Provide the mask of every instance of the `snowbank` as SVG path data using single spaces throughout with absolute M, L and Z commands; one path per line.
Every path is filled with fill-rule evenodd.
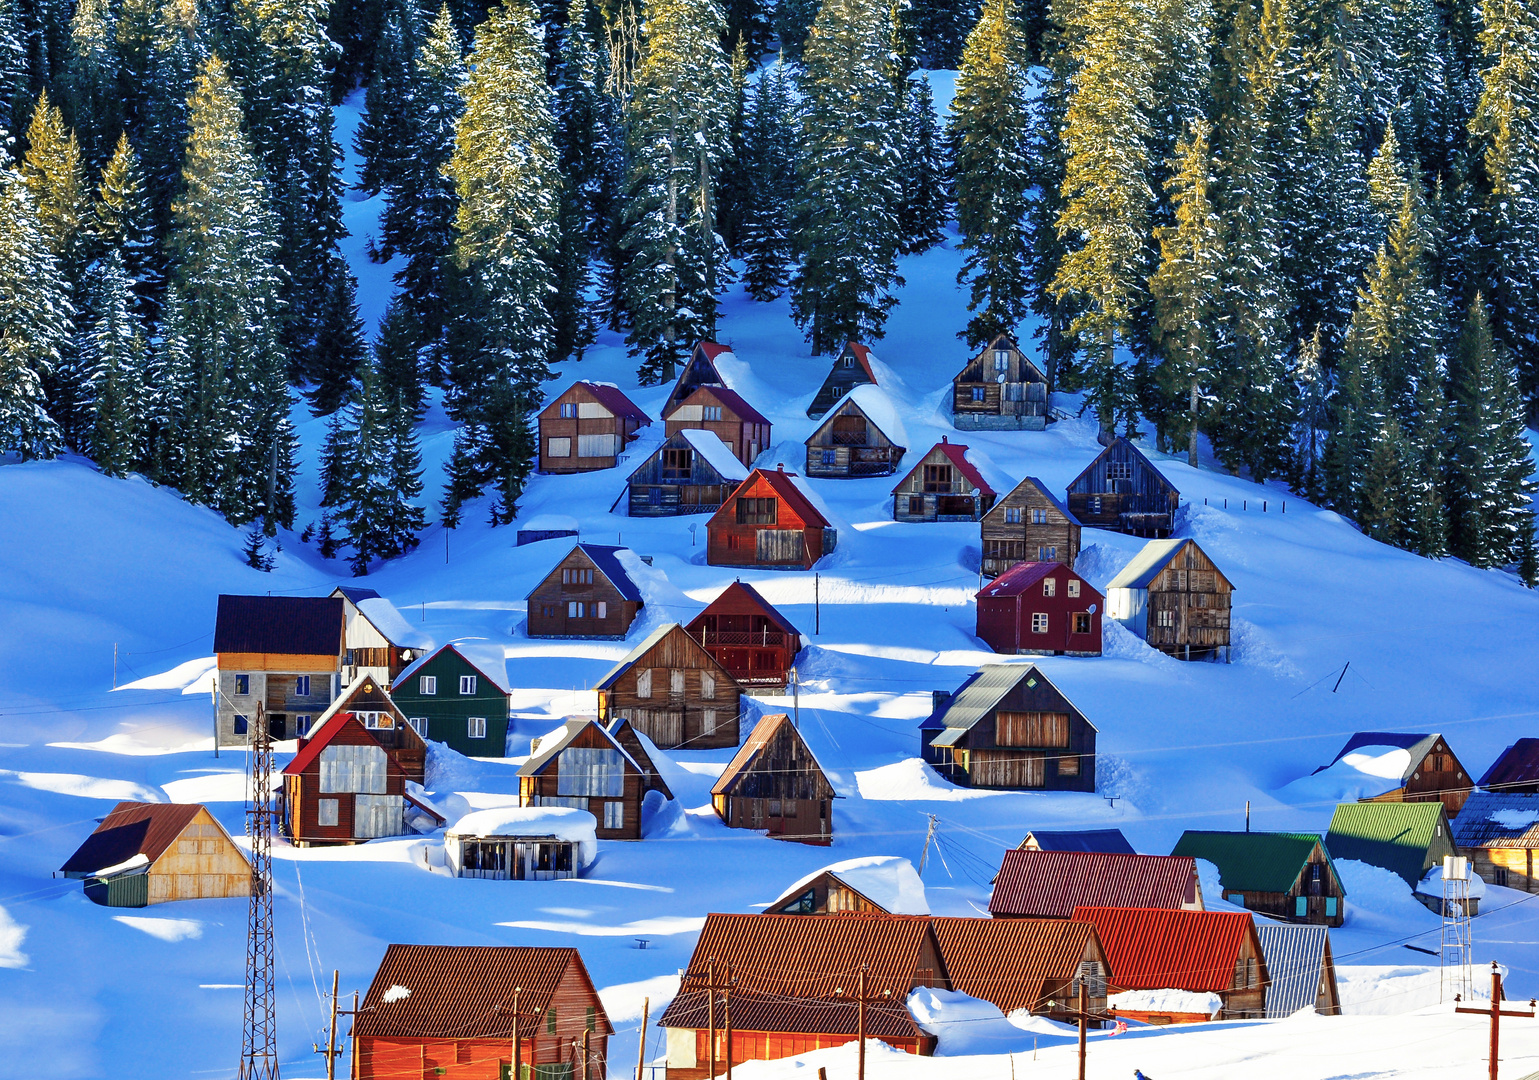
M 820 875 L 830 873 L 890 914 L 929 915 L 930 911 L 922 881 L 908 858 L 893 856 L 869 856 L 835 863 L 808 874 L 789 887 L 772 903 L 772 907 L 798 894 Z
M 1217 993 L 1188 991 L 1177 989 L 1155 989 L 1151 990 L 1135 990 L 1109 995 L 1108 1006 L 1122 1012 L 1160 1012 L 1216 1015 L 1222 1007 L 1222 999 Z
M 518 519 L 516 525 L 518 531 L 549 532 L 569 531 L 575 534 L 579 531 L 579 521 L 570 515 L 551 513 L 541 513 L 526 520 Z
M 1440 900 L 1443 896 L 1443 883 L 1444 869 L 1441 863 L 1430 868 L 1415 888 L 1415 893 Z M 1481 876 L 1470 868 L 1468 880 L 1468 897 L 1477 900 L 1486 896 L 1486 886 Z
M 94 871 L 93 876 L 104 878 L 119 875 L 127 874 L 131 871 L 143 868 L 148 868 L 150 861 L 147 855 L 141 852 L 136 854 L 128 859 Z
M 839 404 L 846 400 L 855 402 L 871 422 L 895 444 L 910 449 L 914 449 L 902 420 L 890 396 L 881 386 L 873 384 L 862 384 L 852 389 Z
M 999 1008 L 991 1003 L 956 991 L 918 987 L 909 994 L 906 1004 L 910 1014 L 921 1028 L 937 1037 L 936 1056 L 951 1057 L 978 1054 L 1002 1054 L 1031 1048 L 1033 1036 L 1006 1018 Z
M 1409 750 L 1403 748 L 1387 746 L 1363 746 L 1345 755 L 1328 766 L 1290 782 L 1277 792 L 1288 802 L 1298 804 L 1325 804 L 1333 802 L 1353 802 L 1381 794 L 1396 787 L 1410 762 Z

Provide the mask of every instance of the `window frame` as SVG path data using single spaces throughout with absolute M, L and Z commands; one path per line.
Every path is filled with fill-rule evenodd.
M 478 688 L 478 676 L 473 675 L 461 675 L 459 678 L 459 692 L 460 696 L 475 696 Z
M 467 738 L 474 739 L 483 739 L 487 737 L 487 717 L 467 717 Z
M 436 675 L 421 675 L 419 678 L 419 696 L 437 696 L 437 679 Z
M 238 673 L 234 675 L 234 694 L 237 696 L 250 696 L 250 675 L 246 673 Z

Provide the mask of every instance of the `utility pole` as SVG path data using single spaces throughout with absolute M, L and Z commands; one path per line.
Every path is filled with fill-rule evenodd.
M 238 1071 L 239 1080 L 276 1080 L 279 1076 L 276 1033 L 271 848 L 276 812 L 272 797 L 273 763 L 271 737 L 263 704 L 259 702 L 255 717 L 256 731 L 251 733 L 250 769 L 248 779 L 247 834 L 250 840 L 252 873 L 248 918 L 243 1046 Z
M 643 1018 L 640 1034 L 640 1048 L 638 1052 L 638 1064 L 636 1074 L 636 1080 L 644 1080 L 643 1075 L 645 1064 L 646 1040 L 647 1029 L 649 1025 L 649 997 L 644 997 Z M 513 1080 L 520 1080 L 516 1076 Z
M 316 1052 L 326 1055 L 327 1080 L 335 1080 L 335 1067 L 336 1059 L 342 1052 L 337 1046 L 336 1036 L 338 1015 L 339 969 L 334 969 L 333 990 L 331 997 L 330 1024 L 328 1031 L 328 1041 L 325 1049 L 316 1048 Z
M 1499 1042 L 1499 1021 L 1502 1016 L 1532 1018 L 1536 1015 L 1535 1002 L 1531 999 L 1529 1012 L 1503 1011 L 1500 1007 L 1503 995 L 1502 986 L 1502 977 L 1497 963 L 1492 961 L 1492 989 L 1489 1009 L 1468 1007 L 1456 1007 L 1455 1013 L 1476 1014 L 1489 1014 L 1490 1020 L 1489 1080 L 1498 1080 Z
M 820 635 L 820 576 L 818 572 L 815 572 L 814 579 L 815 609 L 815 636 Z
M 919 874 L 922 875 L 926 862 L 928 850 L 936 834 L 938 819 L 934 813 L 928 815 L 929 821 L 927 832 L 919 866 Z
M 732 1080 L 733 1061 L 732 1027 L 730 1005 L 731 986 L 733 982 L 730 961 L 726 966 L 724 998 L 726 1080 Z
M 796 667 L 793 666 L 791 670 L 791 676 L 793 691 L 793 725 L 795 729 L 799 731 L 799 678 Z
M 523 1017 L 536 1018 L 538 1014 L 534 1013 L 524 1014 L 520 1008 L 521 986 L 516 986 L 512 992 L 512 1039 L 511 1080 L 521 1080 L 521 1042 L 520 1025 Z
M 1088 1013 L 1088 992 L 1086 980 L 1082 976 L 1080 980 L 1078 999 L 1078 1055 L 1079 1061 L 1078 1080 L 1085 1080 L 1086 1074 L 1087 1033 Z
M 857 987 L 854 999 L 857 1004 L 858 1065 L 857 1080 L 865 1080 L 865 1047 L 867 1027 L 867 1007 L 870 1002 L 889 999 L 891 993 L 890 989 L 883 991 L 880 995 L 868 994 L 867 989 L 868 965 L 862 964 L 857 976 Z M 836 997 L 846 994 L 841 987 L 835 990 Z
M 726 1042 L 727 1072 L 730 1077 L 731 1066 L 730 992 L 733 984 L 728 964 L 725 980 L 718 982 L 716 975 L 716 962 L 713 957 L 709 962 L 705 972 L 685 972 L 684 979 L 698 982 L 703 974 L 707 981 L 708 1039 L 708 1059 L 709 1077 L 714 1078 L 717 1074 L 717 1059 L 716 1020 L 714 1006 L 717 992 L 723 992 L 726 1008 Z
M 585 1028 L 582 1033 L 580 1041 L 582 1059 L 581 1080 L 589 1080 L 589 1041 L 590 1033 L 589 1029 Z

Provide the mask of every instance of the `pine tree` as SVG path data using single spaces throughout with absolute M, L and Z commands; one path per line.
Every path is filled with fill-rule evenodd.
M 407 413 L 415 419 L 420 418 L 425 405 L 424 378 L 418 345 L 422 333 L 401 296 L 392 298 L 380 323 L 378 335 L 374 344 L 374 360 L 378 370 L 379 390 L 394 411 Z
M 357 131 L 354 145 L 364 161 L 357 187 L 370 195 L 378 194 L 398 175 L 414 149 L 412 145 L 416 54 L 422 31 L 416 0 L 383 0 L 381 29 L 374 44 L 372 69 L 365 100 L 365 112 Z
M 751 196 L 751 168 L 747 147 L 748 59 L 741 41 L 730 56 L 731 84 L 729 96 L 730 115 L 727 127 L 727 146 L 715 178 L 715 226 L 730 260 L 742 256 L 742 226 Z M 723 281 L 730 272 L 729 265 L 722 265 Z
M 892 76 L 888 66 L 889 12 L 883 0 L 826 0 L 806 45 L 801 91 L 803 102 L 799 188 L 793 208 L 797 251 L 801 260 L 791 282 L 792 314 L 817 353 L 832 353 L 849 341 L 881 338 L 887 314 L 897 301 L 891 290 L 902 283 L 895 266 L 899 241 L 897 213 L 901 203 L 900 133 L 896 131 Z
M 812 27 L 820 9 L 819 0 L 777 0 L 773 22 L 774 29 L 784 52 L 794 59 L 800 59 L 802 55 Z
M 643 384 L 671 381 L 677 365 L 697 341 L 714 337 L 719 273 L 726 256 L 715 226 L 714 180 L 729 149 L 728 126 L 732 112 L 730 63 L 721 46 L 725 24 L 715 0 L 660 0 L 648 6 L 643 51 L 635 72 L 626 114 L 629 164 L 624 212 L 622 295 L 630 330 L 626 340 L 633 354 L 642 357 L 638 375 Z
M 899 123 L 903 146 L 900 175 L 901 192 L 898 217 L 901 254 L 916 254 L 927 250 L 940 240 L 948 206 L 948 173 L 931 86 L 927 75 L 915 80 L 906 80 L 903 87 L 903 110 Z
M 784 59 L 764 68 L 752 89 L 745 112 L 744 152 L 749 191 L 741 228 L 740 252 L 745 264 L 745 287 L 754 300 L 769 301 L 779 296 L 787 284 L 791 259 L 791 209 L 797 174 L 796 127 L 791 82 Z
M 152 342 L 148 364 L 147 393 L 140 417 L 141 439 L 145 454 L 141 469 L 155 483 L 173 486 L 186 492 L 191 486 L 185 479 L 197 469 L 196 450 L 188 436 L 192 429 L 192 414 L 199 398 L 199 382 L 194 368 L 186 321 L 188 311 L 173 281 L 166 289 L 157 338 Z
M 594 224 L 609 150 L 603 91 L 598 84 L 599 71 L 594 49 L 587 30 L 587 0 L 572 0 L 567 15 L 554 89 L 557 146 L 562 185 L 558 215 L 560 238 L 557 260 L 557 285 L 553 303 L 554 336 L 551 360 L 558 361 L 574 355 L 579 359 L 596 337 L 596 319 L 587 295 L 591 284 L 590 260 L 594 252 Z
M 120 255 L 124 271 L 133 285 L 136 311 L 145 319 L 153 319 L 165 282 L 163 261 L 155 233 L 154 209 L 149 202 L 137 156 L 125 133 L 120 135 L 115 150 L 102 171 L 98 190 L 87 225 L 91 238 L 91 257 L 99 258 L 114 250 Z
M 1382 431 L 1386 417 L 1382 402 L 1382 393 L 1365 331 L 1355 322 L 1348 334 L 1341 361 L 1336 391 L 1332 399 L 1332 428 L 1327 440 L 1321 468 L 1323 493 L 1330 507 L 1344 516 L 1357 520 L 1361 509 L 1363 488 L 1375 440 Z
M 956 215 L 965 257 L 957 282 L 970 288 L 968 310 L 973 313 L 962 336 L 970 348 L 980 348 L 1000 332 L 1012 332 L 1025 319 L 1033 289 L 1028 274 L 1029 241 L 1027 220 L 1034 177 L 1030 134 L 1033 123 L 1027 94 L 1029 57 L 1014 0 L 988 0 L 964 50 L 948 130 L 955 162 Z
M 915 30 L 920 52 L 927 66 L 932 68 L 955 69 L 963 55 L 966 39 L 979 17 L 979 0 L 931 0 L 915 6 Z
M 60 428 L 48 411 L 42 380 L 59 364 L 72 331 L 71 310 L 66 285 L 23 178 L 11 167 L 0 164 L 0 455 L 16 455 L 24 459 L 52 457 L 64 448 Z
M 359 369 L 367 353 L 362 320 L 359 315 L 354 282 L 350 273 L 331 280 L 327 292 L 327 310 L 320 324 L 320 335 L 315 344 L 317 380 L 307 393 L 313 415 L 325 415 L 337 410 L 357 381 Z
M 242 549 L 247 566 L 265 572 L 272 572 L 276 566 L 275 556 L 265 551 L 267 539 L 260 521 L 254 521 L 245 535 L 245 541 Z
M 1300 341 L 1294 365 L 1293 376 L 1299 403 L 1295 442 L 1300 463 L 1298 490 L 1309 500 L 1318 504 L 1325 502 L 1323 467 L 1321 447 L 1330 428 L 1330 380 L 1322 364 L 1324 349 L 1321 329 L 1317 326 L 1311 338 Z
M 50 250 L 68 272 L 70 264 L 78 264 L 80 235 L 85 213 L 88 207 L 79 144 L 73 132 L 66 126 L 61 111 L 50 100 L 46 90 L 40 96 L 26 135 L 27 151 L 22 168 L 22 175 L 36 207 L 36 215 Z
M 117 18 L 108 0 L 79 0 L 70 26 L 71 40 L 67 83 L 72 125 L 82 142 L 86 161 L 93 169 L 101 167 L 110 152 L 114 134 L 120 131 L 124 122 L 123 97 L 119 90 L 120 57 L 118 50 Z
M 148 349 L 143 326 L 135 311 L 132 283 L 115 248 L 89 270 L 86 289 L 91 295 L 95 321 L 81 343 L 81 366 L 87 375 L 93 423 L 89 437 L 89 452 L 99 467 L 108 476 L 121 476 L 137 468 L 146 457 L 141 413 L 148 396 Z
M 189 100 L 197 77 L 208 58 L 197 0 L 167 0 L 158 10 L 153 21 L 145 65 L 149 72 L 142 81 L 142 125 L 137 141 L 150 205 L 156 209 L 157 234 L 164 236 L 170 225 L 170 205 L 179 190 L 185 145 L 188 135 Z
M 1408 476 L 1412 455 L 1397 421 L 1389 416 L 1374 439 L 1359 495 L 1358 519 L 1367 535 L 1384 543 L 1409 548 L 1413 540 L 1410 519 L 1414 498 Z
M 28 70 L 28 54 L 23 40 L 24 32 L 17 13 L 17 0 L 0 0 L 0 130 L 12 134 L 20 130 L 21 121 L 30 106 L 30 90 L 31 82 Z
M 1031 122 L 1028 138 L 1029 176 L 1035 189 L 1027 209 L 1027 278 L 1029 282 L 1031 311 L 1039 318 L 1038 336 L 1050 388 L 1077 389 L 1080 379 L 1071 327 L 1079 311 L 1078 298 L 1056 293 L 1051 287 L 1068 248 L 1057 227 L 1065 206 L 1064 189 L 1066 153 L 1061 136 L 1074 67 L 1073 43 L 1080 0 L 1051 0 L 1051 18 L 1040 39 L 1042 62 L 1047 74 L 1031 104 Z

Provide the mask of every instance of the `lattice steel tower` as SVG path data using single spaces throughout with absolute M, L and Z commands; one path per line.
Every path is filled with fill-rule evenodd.
M 1470 913 L 1470 866 L 1467 857 L 1445 856 L 1443 861 L 1440 957 L 1440 1002 L 1456 998 L 1468 1002 L 1473 991 L 1472 950 L 1472 921 Z
M 276 1080 L 279 1076 L 275 1013 L 271 845 L 277 812 L 272 794 L 273 768 L 271 738 L 263 707 L 259 704 L 251 737 L 247 783 L 247 833 L 251 846 L 252 885 L 249 905 L 243 1047 L 238 1073 L 240 1080 Z

